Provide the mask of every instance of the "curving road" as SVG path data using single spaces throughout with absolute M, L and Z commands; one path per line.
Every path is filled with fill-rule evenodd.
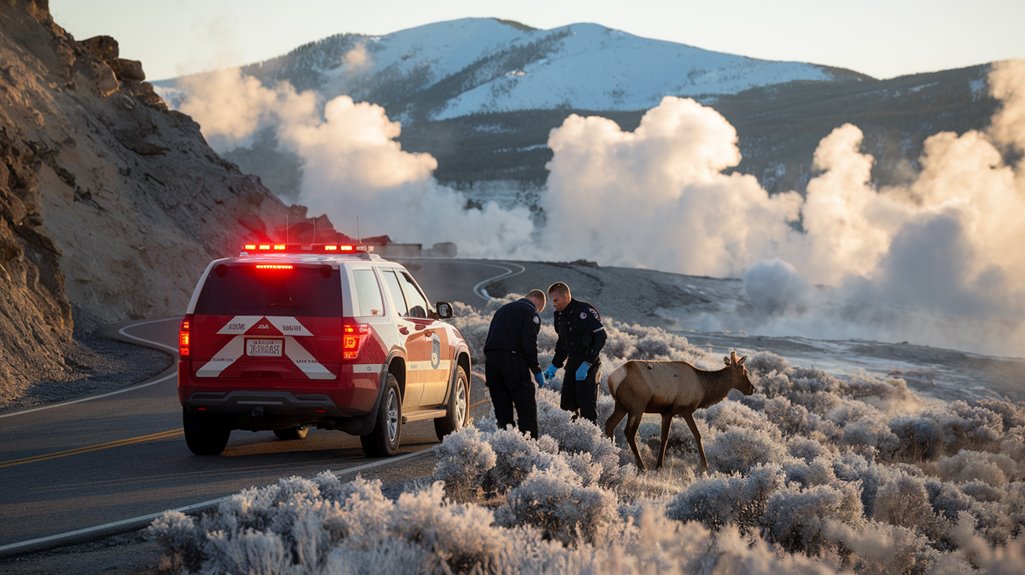
M 221 457 L 195 457 L 184 444 L 176 391 L 175 365 L 150 380 L 119 391 L 43 407 L 0 415 L 0 435 L 4 441 L 0 460 L 0 557 L 143 526 L 165 510 L 199 508 L 251 486 L 265 485 L 290 475 L 312 476 L 327 469 L 340 473 L 352 473 L 384 465 L 397 465 L 438 444 L 431 421 L 408 424 L 403 429 L 402 455 L 380 461 L 364 457 L 358 438 L 340 432 L 312 430 L 305 441 L 280 441 L 270 432 L 234 431 L 227 449 Z M 481 304 L 488 299 L 484 288 L 489 282 L 523 273 L 523 265 L 501 262 L 420 258 L 403 260 L 431 299 Z M 119 329 L 125 339 L 175 354 L 179 317 L 131 323 Z M 471 397 L 473 415 L 486 411 L 486 394 L 476 367 Z

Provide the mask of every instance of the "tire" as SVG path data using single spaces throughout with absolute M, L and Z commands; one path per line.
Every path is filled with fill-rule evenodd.
M 463 367 L 457 366 L 452 392 L 450 392 L 446 416 L 434 420 L 435 429 L 439 441 L 451 433 L 459 431 L 469 423 L 469 399 L 470 395 L 469 382 Z
M 274 435 L 281 440 L 301 440 L 306 438 L 309 432 L 309 427 L 304 425 L 295 427 L 273 430 Z
M 360 436 L 362 446 L 366 455 L 372 457 L 386 457 L 394 455 L 398 450 L 400 443 L 402 422 L 401 407 L 401 396 L 396 378 L 390 372 L 386 378 L 381 400 L 375 419 L 374 429 L 368 434 Z
M 209 456 L 221 454 L 227 445 L 231 432 L 230 428 L 221 424 L 211 417 L 205 417 L 183 410 L 183 425 L 186 442 L 191 452 L 196 455 Z

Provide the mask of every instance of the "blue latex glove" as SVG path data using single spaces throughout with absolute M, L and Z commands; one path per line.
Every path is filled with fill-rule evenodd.
M 582 362 L 578 368 L 575 374 L 576 381 L 583 381 L 586 379 L 588 371 L 592 364 L 588 362 Z
M 549 365 L 543 373 L 545 380 L 551 380 L 554 376 L 557 370 L 557 368 L 553 365 Z
M 545 373 L 540 371 L 532 375 L 535 381 L 539 387 L 544 387 L 546 383 Z

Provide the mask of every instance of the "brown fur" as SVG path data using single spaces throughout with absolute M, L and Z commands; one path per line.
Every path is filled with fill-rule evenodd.
M 606 435 L 612 437 L 615 429 L 624 416 L 628 416 L 625 433 L 640 470 L 645 470 L 635 442 L 636 433 L 644 413 L 662 414 L 661 443 L 656 465 L 657 470 L 663 466 L 672 418 L 676 415 L 683 416 L 696 440 L 702 469 L 708 469 L 699 431 L 692 416 L 695 410 L 713 405 L 725 398 L 731 389 L 736 389 L 749 396 L 754 390 L 743 364 L 747 356 L 738 359 L 735 351 L 731 351 L 731 355 L 724 358 L 725 368 L 717 371 L 700 370 L 683 361 L 649 361 L 635 360 L 627 361 L 609 376 L 608 385 L 615 402 L 615 407 L 605 426 Z

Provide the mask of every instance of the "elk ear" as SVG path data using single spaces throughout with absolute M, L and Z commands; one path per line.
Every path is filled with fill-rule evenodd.
M 748 356 L 743 356 L 739 359 L 738 364 L 739 365 L 743 365 L 746 360 L 746 357 Z
M 724 362 L 726 366 L 730 366 L 731 364 L 730 358 L 724 356 Z

